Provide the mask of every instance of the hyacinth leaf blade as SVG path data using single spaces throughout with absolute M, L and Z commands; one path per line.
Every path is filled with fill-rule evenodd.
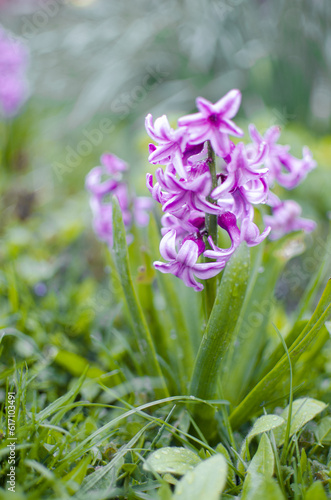
M 241 312 L 249 279 L 250 258 L 248 246 L 243 242 L 235 252 L 226 267 L 220 284 L 218 288 L 214 305 L 200 345 L 199 351 L 196 360 L 190 390 L 191 394 L 202 399 L 212 400 L 216 397 L 220 366 L 232 340 L 236 325 Z M 201 425 L 211 417 L 209 409 L 208 410 L 196 407 L 193 414 L 201 421 Z
M 236 330 L 236 346 L 229 351 L 229 358 L 227 361 L 227 366 L 231 367 L 230 372 L 224 372 L 224 397 L 228 398 L 232 403 L 236 404 L 240 401 L 247 390 L 247 386 L 250 382 L 261 352 L 265 346 L 267 339 L 265 333 L 272 311 L 274 304 L 274 290 L 281 271 L 285 264 L 282 260 L 274 256 L 273 252 L 269 252 L 264 255 L 262 262 L 263 273 L 257 273 L 257 278 L 251 290 L 248 290 L 249 296 L 245 302 Z M 255 348 L 259 344 L 259 349 Z
M 112 201 L 114 242 L 114 258 L 123 291 L 131 318 L 133 329 L 136 336 L 140 352 L 147 365 L 149 371 L 149 375 L 160 378 L 161 383 L 161 388 L 157 392 L 158 396 L 163 395 L 167 396 L 168 392 L 156 353 L 152 338 L 145 318 L 134 288 L 129 265 L 128 254 L 125 229 L 122 217 L 122 213 L 117 199 L 114 195 Z
M 286 353 L 279 361 L 251 391 L 230 415 L 230 421 L 233 428 L 237 428 L 251 416 L 260 408 L 271 400 L 275 398 L 275 391 L 279 383 L 287 373 L 289 367 Z M 331 280 L 329 280 L 321 298 L 310 320 L 289 349 L 289 354 L 293 367 L 304 352 L 308 349 L 319 334 L 325 323 L 331 317 Z
M 171 319 L 176 332 L 178 341 L 176 346 L 178 369 L 181 378 L 180 382 L 182 390 L 186 391 L 187 382 L 192 374 L 194 359 L 193 344 L 190 331 L 188 327 L 183 308 L 181 299 L 174 284 L 174 280 L 171 276 L 158 273 L 156 275 L 158 284 L 161 292 L 166 303 L 168 315 Z M 155 218 L 151 215 L 148 231 L 149 237 L 149 241 L 153 255 L 157 256 L 159 252 L 159 245 L 160 239 L 159 230 Z M 168 337 L 168 345 L 172 339 Z M 171 348 L 171 344 L 167 347 Z

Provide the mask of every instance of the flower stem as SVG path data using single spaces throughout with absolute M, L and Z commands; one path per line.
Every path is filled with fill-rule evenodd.
M 215 299 L 216 295 L 217 281 L 217 277 L 206 280 L 205 286 L 204 299 L 205 303 L 204 307 L 206 316 L 206 321 L 208 321 Z M 206 214 L 206 226 L 207 236 L 211 236 L 216 246 L 217 244 L 217 215 L 211 214 Z M 208 158 L 209 168 L 212 178 L 212 190 L 217 187 L 216 167 L 215 160 L 215 154 L 212 148 L 210 141 L 208 141 Z M 215 204 L 218 202 L 209 195 L 207 199 L 211 203 Z M 210 248 L 209 244 L 206 236 L 205 240 L 206 248 Z M 211 261 L 207 257 L 206 262 Z

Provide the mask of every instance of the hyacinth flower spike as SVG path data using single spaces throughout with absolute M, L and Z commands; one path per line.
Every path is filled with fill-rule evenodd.
M 239 90 L 234 89 L 229 92 L 222 98 L 214 104 L 207 100 L 201 97 L 197 98 L 196 103 L 199 112 L 191 115 L 184 116 L 178 120 L 178 125 L 187 127 L 190 144 L 201 144 L 210 139 L 211 145 L 216 154 L 222 157 L 226 157 L 231 151 L 231 142 L 228 135 L 240 137 L 244 135 L 242 130 L 231 120 L 236 114 L 240 106 L 241 100 L 241 94 Z
M 202 279 L 208 279 L 217 275 L 225 267 L 225 262 L 196 263 L 201 253 L 202 253 L 204 246 L 200 239 L 198 242 L 193 239 L 188 239 L 184 240 L 178 252 L 176 249 L 176 234 L 175 230 L 171 230 L 164 235 L 160 243 L 160 252 L 162 257 L 169 262 L 165 263 L 158 261 L 154 262 L 154 267 L 163 273 L 170 273 L 182 279 L 186 286 L 194 288 L 194 290 L 199 291 L 203 290 L 203 285 L 197 282 L 195 278 Z

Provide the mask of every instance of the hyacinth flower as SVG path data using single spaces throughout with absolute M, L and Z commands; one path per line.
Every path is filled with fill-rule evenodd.
M 149 221 L 149 213 L 152 208 L 153 203 L 151 199 L 146 197 L 130 196 L 127 184 L 123 180 L 123 173 L 128 169 L 128 165 L 121 159 L 111 153 L 106 153 L 101 156 L 100 161 L 101 165 L 93 168 L 86 177 L 85 186 L 91 195 L 90 204 L 93 216 L 93 227 L 96 234 L 100 240 L 106 242 L 111 249 L 113 245 L 112 204 L 108 196 L 116 196 L 122 213 L 123 221 L 125 227 L 127 231 L 131 228 L 133 218 L 137 226 L 143 227 L 147 225 Z M 133 235 L 127 234 L 127 242 L 130 243 Z
M 28 54 L 24 45 L 18 40 L 11 37 L 0 27 L 0 109 L 5 117 L 12 117 L 17 113 L 27 98 L 27 85 L 26 74 L 28 59 Z
M 163 216 L 161 220 L 163 237 L 170 231 L 175 231 L 175 239 L 180 254 L 181 246 L 188 239 L 204 238 L 206 249 L 201 255 L 202 259 L 215 259 L 219 262 L 227 262 L 243 241 L 249 246 L 259 245 L 270 233 L 271 240 L 273 229 L 277 234 L 276 223 L 268 224 L 271 219 L 265 218 L 267 226 L 261 231 L 254 222 L 254 207 L 261 204 L 278 205 L 277 198 L 270 189 L 277 182 L 291 189 L 302 181 L 315 164 L 308 149 L 304 149 L 303 160 L 298 160 L 289 154 L 289 147 L 277 144 L 280 133 L 279 127 L 271 127 L 262 138 L 254 126 L 250 124 L 250 133 L 253 143 L 246 146 L 243 142 L 235 145 L 230 141 L 229 135 L 243 136 L 241 129 L 232 121 L 240 106 L 241 96 L 239 90 L 232 90 L 214 104 L 203 98 L 197 98 L 198 112 L 178 119 L 178 129 L 171 129 L 165 115 L 153 121 L 151 114 L 146 117 L 146 128 L 148 133 L 159 145 L 149 145 L 149 161 L 153 164 L 162 162 L 166 168 L 158 168 L 155 173 L 155 183 L 152 174 L 147 174 L 147 186 L 154 199 L 162 206 Z M 219 248 L 217 244 L 217 226 L 227 230 L 231 240 L 230 249 Z M 167 269 L 178 277 L 182 278 L 182 273 L 178 271 L 178 266 L 165 264 Z M 193 280 L 185 279 L 187 285 L 199 291 Z M 215 160 L 218 156 L 221 170 L 217 172 Z M 311 228 L 310 224 L 302 225 L 302 229 Z M 190 245 L 193 253 L 194 246 Z
M 217 155 L 221 157 L 225 157 L 231 152 L 231 142 L 228 135 L 239 137 L 244 136 L 243 132 L 231 119 L 236 115 L 241 103 L 241 94 L 239 90 L 232 90 L 214 104 L 207 100 L 201 97 L 197 98 L 196 103 L 199 112 L 195 114 L 182 117 L 178 121 L 179 127 L 186 126 L 190 144 L 201 144 L 208 140 L 210 141 L 212 147 Z
M 203 290 L 203 285 L 197 282 L 195 277 L 202 279 L 208 279 L 213 277 L 219 273 L 225 266 L 225 262 L 196 263 L 205 246 L 201 240 L 196 241 L 193 239 L 184 239 L 179 251 L 176 250 L 176 231 L 172 229 L 165 234 L 162 239 L 160 245 L 160 252 L 162 257 L 170 262 L 166 263 L 156 261 L 154 264 L 155 268 L 163 273 L 170 273 L 182 279 L 185 284 L 197 291 Z
M 306 232 L 311 232 L 316 228 L 316 224 L 314 221 L 301 217 L 302 209 L 299 204 L 292 200 L 280 201 L 279 199 L 279 204 L 273 207 L 272 211 L 272 215 L 268 215 L 264 216 L 264 221 L 271 229 L 270 239 L 275 240 L 280 238 L 286 234 L 296 231 L 303 230 Z
M 218 225 L 227 231 L 231 241 L 231 246 L 227 249 L 218 248 L 214 243 L 211 236 L 208 237 L 208 241 L 212 249 L 205 251 L 204 255 L 209 258 L 221 261 L 229 258 L 242 242 L 245 241 L 248 247 L 255 246 L 261 243 L 268 235 L 270 233 L 271 227 L 267 227 L 261 234 L 256 224 L 255 224 L 247 217 L 242 220 L 240 230 L 237 225 L 237 220 L 234 214 L 229 211 L 218 218 Z
M 150 148 L 149 162 L 154 163 L 159 163 L 172 162 L 176 170 L 181 177 L 186 177 L 186 172 L 183 165 L 182 154 L 185 149 L 187 140 L 185 128 L 180 128 L 175 131 L 170 127 L 167 117 L 164 115 L 156 119 L 153 125 L 153 119 L 151 114 L 147 115 L 145 123 L 146 129 L 151 138 L 158 143 L 159 146 Z
M 279 256 L 273 256 L 273 243 L 268 243 L 267 253 L 263 254 L 263 250 L 254 252 L 254 273 L 250 276 L 250 248 L 288 233 L 300 229 L 311 232 L 316 224 L 301 217 L 301 207 L 290 200 L 283 202 L 271 189 L 278 183 L 292 187 L 303 180 L 314 164 L 308 149 L 304 149 L 303 159 L 299 160 L 290 155 L 288 146 L 277 145 L 280 129 L 273 127 L 263 137 L 251 126 L 252 144 L 233 143 L 229 137 L 243 134 L 233 121 L 240 104 L 241 94 L 235 89 L 214 104 L 202 98 L 196 99 L 199 112 L 179 119 L 177 128 L 171 128 L 166 116 L 154 119 L 150 114 L 146 119 L 147 132 L 156 144 L 149 144 L 149 161 L 154 167 L 153 173 L 147 174 L 146 185 L 150 195 L 150 202 L 159 203 L 161 228 L 152 219 L 148 232 L 148 251 L 156 256 L 159 250 L 161 257 L 154 262 L 158 284 L 152 282 L 153 273 L 149 273 L 147 288 L 135 287 L 131 277 L 126 237 L 133 221 L 146 225 L 150 206 L 146 198 L 132 200 L 123 178 L 126 167 L 122 161 L 111 155 L 104 155 L 100 165 L 89 174 L 86 185 L 92 196 L 91 205 L 94 215 L 95 231 L 112 247 L 112 253 L 137 338 L 142 337 L 140 347 L 142 359 L 147 359 L 146 345 L 150 350 L 155 367 L 152 376 L 163 378 L 157 357 L 164 359 L 165 377 L 176 379 L 177 373 L 184 373 L 180 389 L 196 398 L 209 401 L 219 399 L 218 387 L 220 364 L 253 305 L 255 286 L 262 268 L 262 286 L 277 274 Z M 194 350 L 191 333 L 181 309 L 181 289 L 177 290 L 169 274 L 201 296 L 204 333 L 197 355 Z M 208 439 L 215 412 L 214 408 L 196 404 L 191 412 L 199 427 Z M 161 318 L 169 312 L 168 320 L 153 322 L 155 349 L 150 341 L 147 318 L 158 319 L 157 304 L 164 304 Z M 222 243 L 224 235 L 229 237 L 230 244 Z M 114 195 L 112 205 L 108 203 L 109 195 Z M 154 294 L 162 300 L 154 303 Z M 162 352 L 173 353 L 167 359 Z M 254 216 L 259 212 L 259 216 L 259 225 Z M 268 263 L 265 270 L 258 265 Z M 169 328 L 176 333 L 169 336 Z M 272 214 L 261 218 L 268 211 Z M 250 294 L 246 294 L 250 282 Z
M 292 156 L 289 152 L 290 146 L 277 144 L 281 132 L 280 127 L 274 126 L 268 129 L 263 137 L 259 133 L 254 125 L 250 123 L 249 130 L 250 136 L 253 141 L 252 148 L 260 148 L 263 143 L 267 144 L 268 148 L 267 154 L 264 160 L 264 164 L 268 169 L 268 181 L 270 188 L 276 182 L 287 189 L 294 189 L 300 182 L 304 180 L 309 172 L 316 167 L 316 163 L 313 159 L 310 150 L 306 147 L 303 148 L 303 157 L 301 160 Z

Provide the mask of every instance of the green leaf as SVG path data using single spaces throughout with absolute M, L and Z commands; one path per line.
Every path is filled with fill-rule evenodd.
M 320 401 L 310 398 L 301 398 L 293 401 L 292 413 L 292 417 L 290 431 L 290 436 L 291 436 L 300 430 L 305 424 L 311 420 L 317 415 L 323 411 L 327 406 L 326 404 Z M 280 446 L 284 443 L 286 428 L 285 422 L 281 427 L 274 431 L 275 438 L 277 446 Z M 289 406 L 287 406 L 282 413 L 281 416 L 287 423 L 288 416 Z
M 253 438 L 261 434 L 272 430 L 284 424 L 285 420 L 281 417 L 276 415 L 271 414 L 269 415 L 265 415 L 257 419 L 253 426 L 251 430 L 243 442 L 241 447 L 240 456 L 244 462 L 247 458 L 247 453 L 249 445 Z M 238 463 L 238 468 L 241 472 L 245 473 L 243 465 L 240 460 Z
M 331 416 L 325 416 L 320 422 L 318 426 L 318 433 L 317 431 L 319 442 L 323 444 L 331 444 Z
M 228 464 L 232 464 L 233 466 L 231 458 L 227 450 L 223 444 L 221 443 L 220 443 L 216 446 L 215 451 L 218 453 L 222 454 L 225 458 L 226 459 Z M 231 467 L 229 471 L 230 478 L 234 484 L 236 479 L 234 470 Z
M 275 459 L 271 444 L 269 439 L 266 433 L 263 433 L 259 444 L 258 449 L 253 458 L 250 464 L 248 469 L 248 473 L 252 473 L 254 474 L 259 473 L 266 477 L 272 477 L 274 472 Z
M 233 428 L 236 428 L 252 416 L 257 409 L 268 403 L 268 400 L 275 398 L 275 391 L 279 383 L 287 372 L 289 368 L 287 355 L 285 354 L 276 365 L 250 392 L 244 399 L 234 410 L 230 416 L 230 421 Z M 329 280 L 327 285 L 313 315 L 307 325 L 299 335 L 289 349 L 289 353 L 293 367 L 304 351 L 305 352 L 309 347 L 319 333 L 324 324 L 329 318 L 331 314 L 331 280 Z
M 185 474 L 188 471 L 193 469 L 201 460 L 197 454 L 188 449 L 180 447 L 166 447 L 153 452 L 147 459 L 143 467 L 146 470 L 152 472 L 156 472 L 160 474 L 169 473 L 181 475 Z
M 222 376 L 224 395 L 235 407 L 242 400 L 252 382 L 253 376 L 260 367 L 260 359 L 267 341 L 266 331 L 270 316 L 273 312 L 275 304 L 274 292 L 276 283 L 285 264 L 284 260 L 279 258 L 272 252 L 266 250 L 263 255 L 259 254 L 255 258 L 242 311 L 238 320 L 234 334 L 235 340 L 231 346 L 223 367 Z
M 315 481 L 310 487 L 307 491 L 305 496 L 305 500 L 327 500 L 327 496 L 324 489 L 322 483 L 319 481 Z
M 276 428 L 283 424 L 285 419 L 280 416 L 271 414 L 269 415 L 265 415 L 257 419 L 254 424 L 246 439 L 247 439 L 248 443 L 256 436 L 262 433 L 267 432 Z
M 221 493 L 225 487 L 227 475 L 227 464 L 225 459 L 221 454 L 217 454 L 202 462 L 194 468 L 194 470 L 187 472 L 177 485 L 173 497 L 174 500 L 200 500 L 204 498 L 210 500 L 219 500 Z
M 240 500 L 284 500 L 284 497 L 280 488 L 277 482 L 273 478 L 269 477 L 265 477 L 260 474 L 248 474 L 245 481 L 242 495 Z
M 219 287 L 215 301 L 199 350 L 196 360 L 190 390 L 191 394 L 202 399 L 212 400 L 216 397 L 219 372 L 220 365 L 227 351 L 233 336 L 238 318 L 239 318 L 246 291 L 249 275 L 249 250 L 246 243 L 242 243 L 233 255 L 226 267 Z M 201 414 L 206 421 L 210 418 L 210 413 L 201 408 L 195 407 L 192 412 L 196 415 Z
M 162 390 L 156 395 L 160 396 L 164 395 L 167 396 L 168 392 L 158 360 L 152 338 L 141 307 L 136 294 L 133 284 L 129 264 L 125 228 L 123 223 L 122 214 L 117 198 L 113 197 L 112 203 L 113 217 L 114 247 L 114 257 L 115 263 L 121 283 L 131 318 L 133 328 L 142 358 L 145 362 L 146 371 L 148 375 L 156 376 L 160 379 Z

